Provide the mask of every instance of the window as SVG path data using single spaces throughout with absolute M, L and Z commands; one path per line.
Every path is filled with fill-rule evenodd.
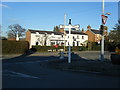
M 39 37 L 39 35 L 34 35 L 37 37 Z
M 51 38 L 55 38 L 55 36 L 51 36 Z
M 64 42 L 63 43 L 62 41 L 61 46 L 64 46 Z
M 84 36 L 82 36 L 82 39 L 84 39 Z
M 74 35 L 73 38 L 74 39 L 75 39 Z
M 68 44 L 69 46 L 69 41 Z
M 73 40 L 76 41 L 76 39 L 73 35 Z
M 51 46 L 55 45 L 55 42 L 51 42 Z
M 62 33 L 61 37 L 62 35 L 62 39 L 64 35 Z
M 77 41 L 77 46 L 79 46 L 79 41 Z
M 38 42 L 36 42 L 36 45 L 38 45 Z
M 79 35 L 77 35 L 77 39 L 79 39 Z

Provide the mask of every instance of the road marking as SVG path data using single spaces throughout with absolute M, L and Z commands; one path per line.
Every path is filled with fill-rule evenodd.
M 28 78 L 41 79 L 41 78 L 34 76 L 26 74 L 21 73 L 8 70 L 6 70 L 2 72 L 8 73 L 10 74 L 6 74 L 4 75 L 15 77 L 19 77 Z

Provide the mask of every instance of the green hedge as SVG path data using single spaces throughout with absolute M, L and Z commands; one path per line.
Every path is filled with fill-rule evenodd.
M 97 44 L 99 43 L 93 42 L 89 42 L 88 45 L 88 50 L 92 50 L 95 51 L 93 50 L 98 51 L 101 49 L 100 45 Z
M 2 40 L 2 54 L 22 54 L 26 52 L 29 48 L 29 43 L 26 41 L 18 41 L 6 40 Z
M 58 48 L 56 48 L 53 46 L 41 46 L 37 45 L 39 46 L 32 46 L 32 48 L 36 49 L 37 52 L 47 52 L 45 51 L 56 49 L 56 50 L 60 49 L 64 49 L 64 46 L 58 46 Z M 86 50 L 86 47 L 76 46 L 70 48 L 72 49 L 70 50 L 75 51 L 79 51 Z M 67 46 L 65 47 L 66 51 L 68 51 L 68 47 Z

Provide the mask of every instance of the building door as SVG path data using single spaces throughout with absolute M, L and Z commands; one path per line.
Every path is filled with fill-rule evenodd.
M 79 41 L 77 41 L 77 46 L 79 46 Z
M 36 45 L 38 45 L 38 42 L 36 42 Z

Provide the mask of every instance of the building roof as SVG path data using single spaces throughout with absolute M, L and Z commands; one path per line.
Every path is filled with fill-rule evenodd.
M 40 34 L 46 34 L 44 33 L 50 34 L 54 33 L 55 35 L 59 35 L 64 34 L 62 32 L 58 32 L 50 31 L 36 30 L 27 29 L 32 33 L 34 33 L 38 32 Z M 84 35 L 88 35 L 79 31 L 71 31 L 71 34 L 77 34 Z M 66 31 L 67 35 L 69 32 L 70 31 Z
M 64 33 L 58 32 L 48 31 L 38 30 L 34 30 L 28 29 L 31 33 L 35 33 L 38 32 L 40 34 L 46 34 L 44 33 L 50 34 L 54 33 L 56 35 L 60 35 Z
M 71 31 L 71 34 L 77 34 L 84 35 L 88 35 L 79 31 Z M 69 32 L 70 31 L 66 31 L 67 35 Z
M 100 34 L 100 31 L 99 30 L 91 29 L 91 31 L 95 34 Z

